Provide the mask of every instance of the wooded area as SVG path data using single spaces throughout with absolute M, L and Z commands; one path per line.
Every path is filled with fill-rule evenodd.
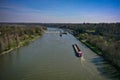
M 110 61 L 110 63 L 111 63 L 116 66 L 120 67 L 120 23 L 107 23 L 93 24 L 86 23 L 82 24 L 68 24 L 63 26 L 64 28 L 69 29 L 73 32 L 73 33 L 80 41 L 84 43 L 94 51 L 98 53 L 98 54 L 104 56 L 102 57 L 106 57 L 104 58 Z
M 23 45 L 29 43 L 29 41 L 39 36 L 41 36 L 46 28 L 42 26 L 37 25 L 33 25 L 29 26 L 31 25 L 19 24 L 0 24 L 0 53 L 10 50 L 16 47 L 18 47 Z

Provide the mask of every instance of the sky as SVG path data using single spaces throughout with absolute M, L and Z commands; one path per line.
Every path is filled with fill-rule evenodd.
M 0 0 L 0 22 L 18 22 L 31 23 L 29 22 L 36 23 L 85 23 L 113 23 L 120 22 L 120 0 Z

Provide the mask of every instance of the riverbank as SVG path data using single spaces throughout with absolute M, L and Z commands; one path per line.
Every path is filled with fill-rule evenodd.
M 80 42 L 82 42 L 84 44 L 93 51 L 97 54 L 101 56 L 103 56 L 103 55 L 102 52 L 103 54 L 102 50 L 101 50 L 90 43 L 89 43 L 84 40 L 80 40 Z
M 94 52 L 98 55 L 103 57 L 104 59 L 105 60 L 110 64 L 116 68 L 116 69 L 120 71 L 120 67 L 112 61 L 109 59 L 104 55 L 103 56 L 104 52 L 97 47 L 93 45 L 85 40 L 80 39 L 76 36 L 75 36 L 80 42 L 84 44 Z
M 22 25 L 16 24 L 12 25 L 8 24 L 2 24 L 0 27 L 0 55 L 11 52 L 11 51 L 24 45 L 28 44 L 32 41 L 33 41 L 39 37 L 42 36 L 42 35 L 47 28 L 43 26 L 37 25 L 31 25 L 31 26 L 26 24 Z
M 30 39 L 30 38 L 23 41 L 19 42 L 19 45 L 15 47 L 13 47 L 10 49 L 6 51 L 1 52 L 0 55 L 1 57 L 1 55 L 9 53 L 14 50 L 28 44 L 31 42 L 32 42 L 41 37 L 42 36 L 35 36 L 35 37 Z

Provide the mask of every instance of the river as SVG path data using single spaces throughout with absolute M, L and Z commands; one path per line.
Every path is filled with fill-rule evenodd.
M 115 68 L 113 67 L 101 57 L 97 55 L 83 44 L 77 40 L 74 36 L 68 33 L 67 35 L 63 35 L 61 38 L 59 35 L 60 34 L 56 32 L 54 33 L 55 30 L 58 31 L 60 30 L 56 28 L 48 28 L 48 31 L 45 32 L 42 37 L 33 42 L 32 42 L 28 45 L 22 47 L 13 51 L 8 54 L 3 54 L 5 55 L 0 56 L 0 80 L 120 80 L 119 74 Z M 74 43 L 78 44 L 79 47 L 82 51 L 84 53 L 82 58 L 76 57 L 75 54 L 74 50 L 72 46 Z M 53 29 L 53 33 L 52 31 Z

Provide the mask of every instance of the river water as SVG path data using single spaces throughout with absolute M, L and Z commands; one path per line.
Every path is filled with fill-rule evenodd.
M 83 44 L 78 41 L 74 36 L 68 33 L 67 35 L 63 35 L 61 38 L 59 35 L 59 33 L 55 32 L 55 30 L 58 31 L 60 30 L 56 28 L 49 28 L 42 37 L 33 42 L 32 42 L 28 45 L 22 47 L 11 52 L 11 53 L 0 56 L 0 80 L 120 80 L 119 74 L 116 69 L 108 64 L 104 59 L 97 55 Z M 72 46 L 74 43 L 78 44 L 79 48 L 81 49 L 84 54 L 82 58 L 76 57 L 75 54 L 74 50 Z M 53 29 L 53 33 L 52 31 Z

